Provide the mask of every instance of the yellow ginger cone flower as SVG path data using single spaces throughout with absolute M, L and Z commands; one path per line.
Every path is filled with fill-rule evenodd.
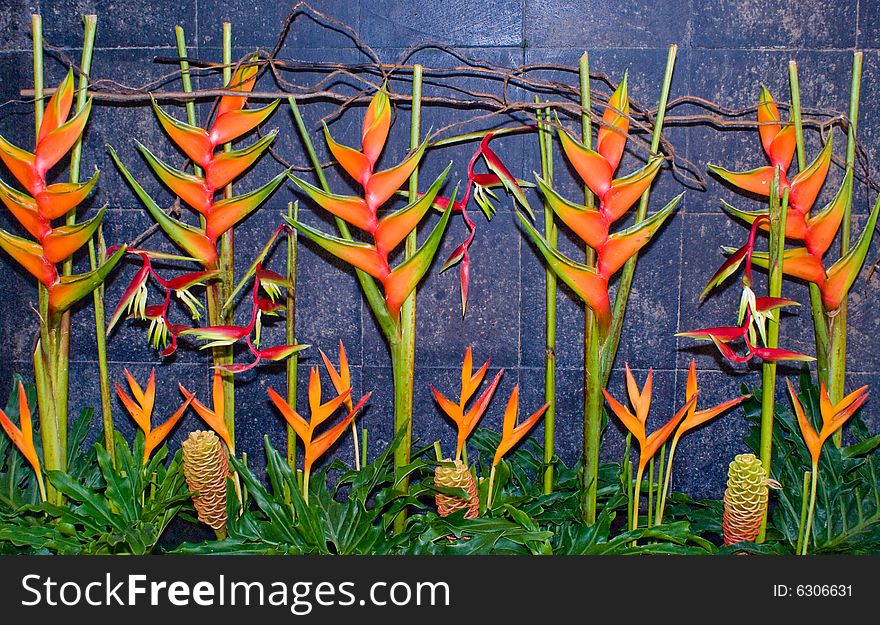
M 199 520 L 213 529 L 221 539 L 225 537 L 227 519 L 226 508 L 228 465 L 226 454 L 220 439 L 213 431 L 193 431 L 182 445 L 184 473 Z
M 741 542 L 752 542 L 756 539 L 767 508 L 769 487 L 778 485 L 774 480 L 769 480 L 765 475 L 761 461 L 753 454 L 739 454 L 729 465 L 727 486 L 724 497 L 723 532 L 725 546 Z
M 467 466 L 460 460 L 455 460 L 455 467 L 441 466 L 436 467 L 434 481 L 436 485 L 448 488 L 459 488 L 465 490 L 470 495 L 467 499 L 439 493 L 435 494 L 435 501 L 439 515 L 444 517 L 452 514 L 459 510 L 465 509 L 465 518 L 471 519 L 479 517 L 479 500 L 476 483 Z M 442 462 L 451 463 L 451 460 L 446 459 Z

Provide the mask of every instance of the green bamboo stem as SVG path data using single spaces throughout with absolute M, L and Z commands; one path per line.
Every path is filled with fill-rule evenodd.
M 638 258 L 638 254 L 634 254 L 625 264 L 621 272 L 612 312 L 611 328 L 608 337 L 602 346 L 601 362 L 602 387 L 607 384 L 619 345 L 626 309 Z M 651 147 L 651 152 L 657 155 L 659 148 L 677 52 L 676 44 L 670 44 L 668 51 L 667 60 L 660 95 L 657 114 L 652 132 Z M 641 196 L 635 219 L 636 224 L 646 219 L 651 191 L 650 186 Z
M 93 293 L 94 313 L 96 333 L 96 343 L 98 355 L 99 377 L 101 399 L 103 435 L 105 447 L 114 467 L 116 466 L 116 460 L 114 436 L 115 429 L 113 421 L 112 410 L 111 390 L 108 361 L 106 346 L 106 325 L 104 301 L 104 287 L 102 283 Z M 99 226 L 97 234 L 97 252 L 93 240 L 89 242 L 89 250 L 90 268 L 95 269 L 101 261 L 106 258 L 106 245 L 104 240 L 102 227 Z
M 815 283 L 809 283 L 811 315 L 813 323 L 816 349 L 817 372 L 820 381 L 828 382 L 828 354 L 829 344 L 828 325 L 822 302 L 821 292 Z M 789 77 L 791 97 L 791 116 L 795 129 L 798 170 L 803 171 L 807 167 L 804 145 L 801 102 L 796 61 L 792 60 L 789 63 Z
M 557 310 L 557 278 L 555 272 L 547 265 L 545 272 L 545 401 L 549 405 L 544 415 L 544 455 L 543 492 L 548 495 L 553 492 L 553 459 L 555 444 L 556 350 Z M 542 177 L 551 188 L 553 184 L 552 139 L 550 125 L 550 112 L 547 108 L 542 116 L 540 109 L 537 113 L 538 121 L 538 134 L 541 162 Z M 557 244 L 557 230 L 555 226 L 553 209 L 545 197 L 544 202 L 544 233 L 550 247 L 555 248 Z M 540 102 L 536 95 L 535 102 Z
M 288 345 L 296 344 L 296 295 L 298 242 L 297 231 L 292 228 L 287 231 L 287 276 L 288 286 L 286 298 L 286 341 Z M 292 409 L 296 411 L 297 401 L 298 354 L 294 353 L 286 362 L 287 402 Z M 295 471 L 297 450 L 297 436 L 292 427 L 288 425 L 287 430 L 287 460 L 290 467 Z M 288 217 L 295 220 L 298 218 L 298 202 L 288 204 Z
M 179 25 L 175 27 L 175 37 L 178 54 L 180 60 L 179 64 L 181 72 L 181 81 L 184 92 L 192 94 L 193 88 L 190 69 L 190 65 L 187 59 L 188 55 L 184 29 Z M 192 126 L 198 126 L 196 107 L 195 100 L 191 99 L 185 102 L 185 109 L 188 124 Z M 203 172 L 198 165 L 193 164 L 193 170 L 196 175 L 201 176 Z M 200 215 L 200 220 L 204 228 L 204 216 Z
M 102 284 L 92 292 L 94 309 L 96 346 L 98 358 L 99 377 L 104 445 L 113 465 L 116 463 L 111 393 L 106 345 L 104 295 L 104 285 Z M 87 102 L 89 80 L 97 26 L 97 15 L 84 15 L 84 42 L 81 63 L 81 73 L 77 90 L 76 111 L 82 110 Z M 100 226 L 97 233 L 97 252 L 94 238 L 90 239 L 87 245 L 91 270 L 95 270 L 106 255 L 102 230 Z M 82 135 L 74 145 L 71 155 L 70 181 L 77 184 L 80 180 L 82 141 Z M 67 225 L 73 225 L 76 221 L 76 209 L 69 211 L 66 220 Z M 70 275 L 72 270 L 72 258 L 64 262 L 63 275 Z M 69 310 L 62 319 L 62 327 L 70 328 Z M 69 333 L 68 331 L 66 351 L 69 356 Z M 67 387 L 66 379 L 59 382 Z M 64 359 L 69 362 L 69 357 Z
M 409 464 L 412 439 L 412 413 L 415 357 L 416 289 L 405 300 L 400 312 L 400 323 L 399 340 L 393 342 L 391 349 L 395 399 L 394 412 L 394 433 L 404 430 L 404 435 L 399 446 L 395 450 L 395 467 L 401 467 Z M 418 64 L 413 66 L 410 147 L 413 151 L 419 146 L 421 135 L 420 123 L 422 91 L 422 66 Z M 405 259 L 411 258 L 417 251 L 417 228 L 413 228 L 405 240 Z M 417 165 L 409 179 L 409 197 L 417 197 L 419 169 Z M 402 510 L 394 520 L 394 530 L 398 534 L 404 530 L 406 521 L 406 510 Z M 408 478 L 404 477 L 398 485 L 401 492 L 406 494 L 409 485 Z
M 829 397 L 833 404 L 839 402 L 845 394 L 847 339 L 846 335 L 848 316 L 848 297 L 845 297 L 837 311 L 828 311 L 831 322 L 831 335 L 829 351 Z M 863 54 L 856 51 L 853 56 L 850 100 L 848 120 L 849 120 L 846 162 L 848 170 L 853 169 L 855 158 L 855 140 L 858 118 Z M 851 224 L 852 190 L 851 188 L 845 207 L 841 231 L 841 258 L 849 252 L 851 243 Z M 834 444 L 840 447 L 842 443 L 843 427 L 833 434 Z
M 783 260 L 785 245 L 785 234 L 788 203 L 788 188 L 784 191 L 782 202 L 779 201 L 779 182 L 781 173 L 778 165 L 774 170 L 774 178 L 770 185 L 769 216 L 770 221 L 769 240 L 768 296 L 775 298 L 781 297 L 783 274 Z M 762 383 L 760 445 L 760 456 L 764 470 L 765 476 L 769 477 L 771 467 L 777 363 L 765 361 L 762 365 Z M 778 346 L 779 314 L 767 320 L 766 337 L 766 347 L 773 349 Z M 765 535 L 767 517 L 766 509 L 757 541 L 763 542 Z
M 600 356 L 598 327 L 595 316 L 591 308 L 585 304 L 584 315 L 584 404 L 583 427 L 583 483 L 581 493 L 581 514 L 584 521 L 590 524 L 596 521 L 597 507 L 599 454 L 603 400 L 601 390 L 604 385 L 600 383 Z M 581 127 L 582 141 L 586 147 L 592 148 L 591 95 L 588 52 L 584 52 L 579 61 L 580 102 L 582 110 L 581 117 Z M 587 266 L 595 267 L 597 259 L 595 250 L 586 245 L 585 252 Z M 588 186 L 584 184 L 584 203 L 589 209 L 594 206 L 595 198 Z

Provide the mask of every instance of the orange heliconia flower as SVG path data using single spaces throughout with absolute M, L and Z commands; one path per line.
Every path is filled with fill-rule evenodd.
M 627 363 L 626 368 L 627 389 L 631 405 L 637 411 L 635 415 L 613 398 L 607 390 L 603 389 L 604 396 L 612 410 L 638 442 L 640 450 L 639 459 L 639 471 L 643 470 L 649 461 L 688 414 L 696 403 L 697 395 L 696 390 L 688 399 L 685 405 L 665 424 L 649 436 L 646 432 L 646 424 L 651 402 L 653 370 L 649 370 L 648 377 L 641 392 Z
M 2 409 L 0 409 L 0 425 L 12 442 L 33 468 L 37 479 L 42 500 L 46 502 L 46 495 L 45 486 L 41 469 L 41 463 L 34 444 L 31 412 L 23 384 L 19 379 L 19 414 L 20 428 L 15 425 Z
M 511 450 L 529 431 L 546 411 L 550 404 L 546 403 L 523 422 L 517 426 L 519 385 L 515 385 L 513 389 L 505 410 L 501 441 L 496 451 L 493 461 L 493 468 L 499 463 L 503 456 Z
M 323 351 L 319 350 L 321 356 L 326 370 L 337 393 L 341 395 L 351 390 L 351 378 L 349 364 L 346 351 L 341 340 L 339 341 L 339 370 L 337 370 Z M 345 399 L 344 404 L 350 411 L 354 408 L 351 396 L 349 392 Z
M 117 395 L 131 417 L 143 432 L 145 436 L 143 462 L 146 463 L 152 453 L 163 441 L 180 420 L 194 398 L 192 394 L 184 392 L 186 399 L 177 411 L 161 425 L 156 428 L 152 428 L 152 414 L 154 406 L 156 385 L 155 368 L 153 368 L 146 389 L 142 389 L 128 370 L 124 370 L 130 389 L 134 399 L 126 394 L 119 383 L 116 384 Z
M 466 441 L 484 414 L 491 400 L 503 374 L 503 370 L 498 372 L 491 383 L 478 398 L 471 408 L 466 412 L 467 404 L 483 382 L 491 360 L 487 360 L 477 372 L 473 373 L 472 347 L 468 347 L 464 357 L 461 374 L 461 389 L 459 400 L 457 404 L 445 397 L 431 385 L 431 389 L 435 399 L 445 414 L 456 424 L 458 432 L 457 445 L 455 459 L 459 459 L 462 454 Z
M 344 405 L 351 392 L 350 388 L 325 403 L 320 402 L 322 393 L 318 367 L 312 367 L 310 375 L 308 394 L 310 413 L 310 418 L 308 422 L 288 405 L 287 401 L 270 387 L 268 391 L 271 400 L 302 441 L 305 449 L 304 470 L 306 474 L 310 473 L 313 463 L 334 444 L 353 420 L 371 395 L 371 392 L 364 395 L 343 420 L 319 436 L 314 436 L 317 428 L 334 414 L 339 407 Z
M 787 380 L 789 391 L 804 441 L 810 453 L 814 468 L 818 466 L 821 451 L 824 444 L 861 406 L 867 399 L 869 393 L 867 385 L 860 388 L 845 397 L 835 405 L 831 403 L 824 381 L 822 382 L 820 392 L 820 409 L 822 420 L 821 430 L 817 432 L 807 417 L 803 407 L 791 382 Z
M 230 455 L 235 456 L 235 446 L 224 419 L 224 408 L 225 404 L 223 388 L 222 374 L 220 368 L 214 368 L 212 392 L 213 400 L 213 410 L 202 403 L 180 383 L 179 388 L 184 396 L 192 399 L 192 405 L 196 412 L 209 427 L 224 441 L 229 451 Z

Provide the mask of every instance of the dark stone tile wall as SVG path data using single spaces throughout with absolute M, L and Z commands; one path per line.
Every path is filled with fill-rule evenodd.
M 880 130 L 875 102 L 880 91 L 880 7 L 869 0 L 805 0 L 772 6 L 756 0 L 672 0 L 665 2 L 570 0 L 519 1 L 314 0 L 312 5 L 340 23 L 333 31 L 302 15 L 291 26 L 280 56 L 305 62 L 319 60 L 357 62 L 365 59 L 340 24 L 354 27 L 384 61 L 397 61 L 409 46 L 428 39 L 454 45 L 493 64 L 558 63 L 574 65 L 584 49 L 590 52 L 592 68 L 617 80 L 629 70 L 632 97 L 654 106 L 669 42 L 681 47 L 671 97 L 691 93 L 736 109 L 753 103 L 763 82 L 783 101 L 787 96 L 787 60 L 798 60 L 804 105 L 846 111 L 852 49 L 866 50 L 859 134 L 873 157 Z M 477 360 L 488 358 L 507 372 L 483 425 L 499 428 L 507 393 L 519 382 L 523 413 L 543 403 L 544 269 L 531 244 L 523 236 L 506 197 L 490 224 L 475 211 L 480 231 L 472 252 L 471 309 L 461 318 L 456 274 L 431 272 L 420 288 L 414 434 L 425 443 L 439 437 L 448 448 L 455 433 L 433 404 L 428 385 L 456 394 L 461 355 L 473 343 Z M 47 80 L 55 83 L 62 75 L 61 53 L 79 58 L 82 13 L 97 12 L 100 21 L 93 74 L 130 85 L 148 85 L 170 69 L 152 62 L 155 56 L 175 56 L 173 26 L 183 25 L 192 55 L 219 61 L 222 21 L 233 21 L 235 55 L 273 46 L 291 3 L 215 0 L 122 3 L 103 0 L 7 0 L 0 11 L 0 102 L 0 133 L 25 147 L 32 141 L 32 109 L 17 93 L 31 81 L 29 15 L 35 11 L 43 14 L 45 35 L 61 52 L 47 54 Z M 678 211 L 643 255 L 635 281 L 619 356 L 610 385 L 613 393 L 623 396 L 623 363 L 629 362 L 641 383 L 652 366 L 655 373 L 654 419 L 666 419 L 683 401 L 686 370 L 691 357 L 697 360 L 704 406 L 736 395 L 741 385 L 759 381 L 756 367 L 730 367 L 713 350 L 673 336 L 682 329 L 730 323 L 739 293 L 735 284 L 700 305 L 696 297 L 721 259 L 718 246 L 740 241 L 744 230 L 721 213 L 721 198 L 747 209 L 757 206 L 709 177 L 706 192 L 689 190 Z M 370 429 L 371 455 L 391 439 L 392 388 L 389 357 L 352 273 L 305 243 L 299 260 L 298 336 L 336 358 L 339 338 L 345 343 L 352 364 L 355 392 L 375 391 L 361 424 Z M 133 143 L 136 138 L 167 159 L 178 159 L 147 106 L 95 106 L 86 137 L 83 169 L 103 171 L 99 189 L 86 205 L 92 210 L 106 204 L 105 233 L 111 244 L 129 240 L 152 221 L 111 163 L 104 144 L 112 144 L 161 205 L 172 200 L 148 172 Z M 143 380 L 156 365 L 162 390 L 156 416 L 170 415 L 180 398 L 173 385 L 180 380 L 204 399 L 211 385 L 205 354 L 188 348 L 162 364 L 146 343 L 145 328 L 124 323 L 108 344 L 113 380 L 121 380 L 124 367 Z M 561 457 L 573 462 L 580 452 L 582 379 L 582 305 L 563 287 L 558 295 L 558 344 L 557 447 Z M 746 424 L 736 411 L 685 438 L 680 449 L 675 485 L 697 496 L 721 496 L 728 459 L 742 451 Z M 8 389 L 13 370 L 30 377 L 35 321 L 29 307 L 36 297 L 30 279 L 6 261 L 0 262 L 4 293 L 0 300 L 0 389 Z M 237 396 L 239 447 L 260 467 L 264 433 L 283 449 L 284 424 L 268 403 L 266 388 L 284 388 L 284 368 L 272 366 L 239 376 Z M 709 160 L 739 169 L 764 164 L 756 132 L 723 133 L 704 124 L 667 129 L 675 148 L 702 169 Z M 866 271 L 851 297 L 850 385 L 880 383 L 878 283 L 865 284 Z M 92 313 L 85 308 L 74 315 L 70 399 L 74 409 L 99 403 Z M 237 265 L 243 271 L 297 193 L 287 184 L 237 230 Z M 540 165 L 534 136 L 508 137 L 496 144 L 516 173 L 527 179 Z M 308 163 L 288 112 L 282 105 L 267 126 L 281 129 L 275 146 L 279 156 L 298 166 Z M 470 145 L 432 152 L 422 169 L 424 187 L 452 160 L 451 182 L 465 178 Z M 782 333 L 786 346 L 811 352 L 811 325 L 805 308 L 785 318 Z M 409 111 L 401 108 L 382 164 L 387 167 L 406 153 Z M 363 109 L 354 109 L 331 121 L 333 134 L 345 143 L 355 141 Z M 464 118 L 465 112 L 426 106 L 423 127 L 439 128 Z M 655 187 L 651 205 L 658 208 L 684 188 L 665 170 Z M 238 187 L 250 189 L 282 168 L 265 157 Z M 126 264 L 107 287 L 108 306 L 116 302 L 136 268 Z M 571 198 L 580 189 L 557 150 L 557 185 Z M 624 445 L 620 428 L 610 424 L 602 457 L 617 459 Z M 319 120 L 334 109 L 331 103 L 304 104 L 306 123 L 317 134 Z M 466 234 L 462 223 L 453 220 L 438 257 L 445 258 Z M 874 195 L 861 188 L 855 207 L 855 233 L 861 230 Z M 302 358 L 299 387 L 304 399 L 309 367 L 319 362 L 316 348 Z M 441 52 L 426 50 L 417 59 L 425 65 L 451 62 Z M 326 216 L 304 206 L 302 216 L 305 222 L 330 227 Z M 190 414 L 173 435 L 174 446 L 199 422 Z M 133 430 L 118 404 L 114 406 L 117 426 L 129 435 Z M 283 339 L 283 323 L 266 327 L 267 342 Z M 638 150 L 627 152 L 621 173 L 639 166 Z M 353 94 L 363 86 L 336 77 L 334 87 Z M 788 283 L 786 293 L 805 302 L 806 287 Z M 299 85 L 316 82 L 321 76 L 303 71 L 293 77 Z M 331 185 L 344 192 L 351 184 L 331 169 Z M 564 233 L 560 245 L 567 254 L 578 254 L 575 241 Z M 842 176 L 834 169 L 822 197 L 829 197 Z M 345 439 L 336 452 L 341 459 L 351 458 L 351 441 Z M 869 406 L 865 414 L 875 429 L 880 425 L 877 409 Z M 0 227 L 15 230 L 6 211 L 1 211 Z M 169 243 L 158 235 L 149 245 L 171 250 Z M 572 82 L 572 75 L 547 73 L 547 77 Z M 274 254 L 272 267 L 283 267 L 282 254 Z M 327 158 L 323 140 L 315 141 L 322 159 Z M 510 98 L 532 97 L 512 88 Z M 216 84 L 212 77 L 202 77 L 201 87 Z M 875 259 L 880 249 L 875 242 L 868 257 Z M 808 149 L 814 153 L 818 142 L 811 135 Z M 390 88 L 407 89 L 401 80 Z

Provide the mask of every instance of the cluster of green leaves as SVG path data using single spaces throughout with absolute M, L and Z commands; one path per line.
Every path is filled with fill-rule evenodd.
M 189 504 L 189 494 L 180 465 L 180 452 L 167 464 L 168 451 L 165 445 L 156 451 L 147 465 L 142 465 L 144 438 L 142 432 L 136 436 L 133 448 L 117 433 L 115 442 L 116 468 L 104 447 L 100 443 L 84 450 L 84 445 L 93 417 L 93 410 L 87 409 L 81 412 L 68 436 L 68 470 L 47 472 L 48 481 L 66 498 L 61 506 L 40 502 L 32 472 L 6 437 L 0 437 L 0 488 L 4 493 L 0 501 L 0 552 L 56 553 L 61 554 L 144 554 L 153 551 L 169 523 Z M 13 393 L 7 406 L 7 415 L 18 415 L 17 393 Z M 26 387 L 29 403 L 33 398 L 34 388 Z
M 856 415 L 847 423 L 846 436 L 850 444 L 839 448 L 829 441 L 824 447 L 820 458 L 817 500 L 809 553 L 876 553 L 880 546 L 880 487 L 874 451 L 880 446 L 880 435 L 870 436 L 860 416 Z M 782 484 L 782 489 L 775 494 L 776 503 L 770 514 L 767 542 L 757 551 L 793 553 L 797 543 L 802 511 L 804 474 L 810 467 L 810 455 L 802 439 L 796 418 L 789 403 L 778 402 L 774 424 L 774 442 L 770 475 Z M 819 388 L 811 379 L 809 371 L 805 368 L 799 379 L 799 396 L 806 412 L 814 426 L 821 425 L 819 402 Z M 758 449 L 759 436 L 760 406 L 757 400 L 750 400 L 745 406 L 745 414 L 750 423 L 750 431 L 744 442 L 752 449 Z
M 582 555 L 625 554 L 723 554 L 741 551 L 770 554 L 794 553 L 801 521 L 803 476 L 809 465 L 809 456 L 790 406 L 778 403 L 771 473 L 784 487 L 774 495 L 766 543 L 721 548 L 723 501 L 693 499 L 683 493 L 670 493 L 664 525 L 627 531 L 625 487 L 619 463 L 602 464 L 599 474 L 599 515 L 596 524 L 586 526 L 579 518 L 580 469 L 553 459 L 557 489 L 544 495 L 538 480 L 544 469 L 542 447 L 528 439 L 496 467 L 492 509 L 486 511 L 491 457 L 500 439 L 497 433 L 480 429 L 470 438 L 471 470 L 477 480 L 482 509 L 479 519 L 465 519 L 463 510 L 447 517 L 438 516 L 432 501 L 437 493 L 466 497 L 464 490 L 443 488 L 433 483 L 434 469 L 442 463 L 432 459 L 430 447 L 414 451 L 412 463 L 394 471 L 392 454 L 402 438 L 399 434 L 374 462 L 354 472 L 337 461 L 312 475 L 308 506 L 301 495 L 301 477 L 265 438 L 266 483 L 241 460 L 232 458 L 231 465 L 239 474 L 244 494 L 240 505 L 230 480 L 227 539 L 175 547 L 173 553 L 202 554 L 422 554 L 445 555 L 489 554 Z M 93 415 L 83 410 L 70 435 L 68 472 L 48 472 L 48 480 L 67 498 L 64 506 L 41 504 L 30 469 L 5 437 L 0 437 L 0 553 L 140 554 L 153 552 L 174 516 L 193 522 L 179 453 L 170 459 L 164 446 L 142 467 L 143 435 L 138 433 L 131 448 L 117 433 L 115 469 L 101 444 L 82 450 Z M 839 449 L 828 443 L 823 452 L 811 553 L 875 553 L 880 547 L 880 492 L 874 454 L 880 443 L 880 435 L 870 437 L 862 421 L 855 416 L 847 429 L 851 444 Z M 811 419 L 819 419 L 818 389 L 806 372 L 800 377 L 800 397 Z M 751 426 L 745 444 L 757 451 L 759 439 L 760 404 L 750 399 L 744 409 Z M 404 533 L 393 534 L 393 520 L 405 506 L 411 509 Z M 19 410 L 14 392 L 5 411 L 14 419 Z M 406 496 L 397 489 L 406 477 L 414 482 Z

